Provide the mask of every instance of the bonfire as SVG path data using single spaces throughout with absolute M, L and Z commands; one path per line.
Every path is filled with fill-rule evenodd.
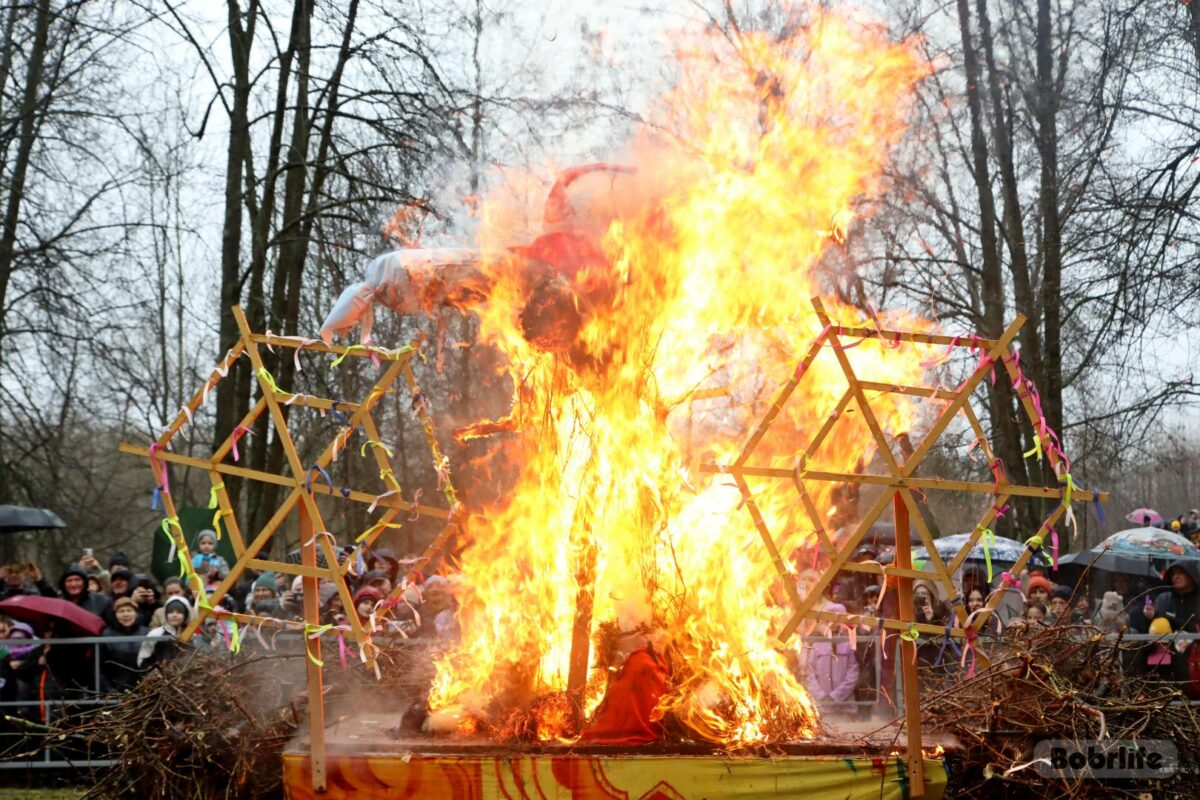
M 622 708 L 639 719 L 632 738 L 662 736 L 663 724 L 689 738 L 730 748 L 810 738 L 819 730 L 816 707 L 793 673 L 778 635 L 790 613 L 777 571 L 730 479 L 700 474 L 700 462 L 729 460 L 805 347 L 821 331 L 808 300 L 826 287 L 821 271 L 835 269 L 853 221 L 869 213 L 890 149 L 902 134 L 914 84 L 930 71 L 910 43 L 893 44 L 880 27 L 823 11 L 789 36 L 709 34 L 678 40 L 678 80 L 619 165 L 599 164 L 567 171 L 552 188 L 540 232 L 516 247 L 511 232 L 528 211 L 500 197 L 486 202 L 478 248 L 467 256 L 381 262 L 386 278 L 373 297 L 395 307 L 468 306 L 480 317 L 480 337 L 505 355 L 515 386 L 510 415 L 461 428 L 458 439 L 507 436 L 519 476 L 501 501 L 472 515 L 461 554 L 460 644 L 439 658 L 429 698 L 429 730 L 512 738 L 605 740 L 614 733 L 604 722 L 606 692 L 633 668 L 655 687 Z M 794 468 L 801 435 L 821 426 L 847 385 L 834 364 L 815 363 L 806 396 L 783 411 L 759 451 L 767 466 Z M 812 544 L 814 533 L 795 494 L 780 485 L 755 486 L 757 503 L 787 559 Z M 917 345 L 898 350 L 868 338 L 848 352 L 857 367 L 891 383 L 918 383 L 931 348 Z M 873 456 L 872 436 L 862 422 L 849 414 L 808 462 L 835 473 L 860 472 Z M 930 329 L 930 324 L 827 298 L 826 306 L 836 322 Z M 887 395 L 872 401 L 889 437 L 902 437 L 921 421 L 905 396 Z M 833 486 L 813 490 L 812 500 L 833 518 L 841 514 Z M 347 290 L 346 303 L 362 297 L 362 286 Z

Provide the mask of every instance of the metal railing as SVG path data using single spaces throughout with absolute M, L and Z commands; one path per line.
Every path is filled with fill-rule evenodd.
M 59 646 L 92 646 L 98 648 L 92 654 L 92 681 L 89 687 L 77 689 L 79 696 L 0 701 L 0 715 L 7 717 L 22 709 L 37 708 L 41 725 L 50 726 L 64 708 L 91 713 L 120 701 L 120 692 L 105 692 L 105 674 L 101 646 L 106 645 L 165 641 L 162 637 L 142 635 L 40 639 L 2 639 L 0 646 L 37 648 L 42 645 Z M 893 660 L 890 688 L 883 685 L 886 661 L 899 658 L 899 636 L 889 632 L 885 643 L 879 631 L 855 636 L 857 651 L 865 646 L 873 646 L 874 679 L 867 685 L 856 685 L 856 695 L 861 691 L 874 695 L 874 699 L 835 701 L 831 704 L 837 708 L 898 707 L 902 704 L 901 671 Z M 48 741 L 41 749 L 41 759 L 22 758 L 8 759 L 0 750 L 0 770 L 73 768 L 86 769 L 114 766 L 120 762 L 107 758 L 64 758 Z M 1132 643 L 1145 642 L 1147 646 L 1161 642 L 1200 640 L 1200 634 L 1181 633 L 1164 635 L 1105 633 L 1106 639 Z M 819 642 L 834 644 L 851 642 L 851 638 L 845 634 L 836 636 L 815 636 L 799 637 L 796 647 L 805 648 Z M 295 632 L 282 632 L 270 643 L 273 650 L 278 646 L 304 648 L 303 636 Z M 949 673 L 959 670 L 959 655 L 946 646 L 942 669 Z M 215 649 L 226 650 L 223 639 L 218 635 L 211 638 L 196 636 L 193 640 Z M 1002 639 L 994 639 L 984 645 L 984 652 L 1004 644 Z M 930 637 L 925 643 L 941 647 L 941 637 Z M 419 644 L 417 640 L 397 639 L 397 644 Z M 1200 701 L 1187 701 L 1189 705 L 1200 705 Z M 1071 629 L 1064 626 L 1064 634 Z

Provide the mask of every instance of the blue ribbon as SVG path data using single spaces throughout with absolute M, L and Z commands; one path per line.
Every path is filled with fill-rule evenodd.
M 331 408 L 331 413 L 336 421 L 347 427 L 353 428 L 353 426 L 344 415 L 341 414 L 338 410 L 339 401 L 333 401 Z
M 1101 523 L 1105 523 L 1105 514 L 1100 499 L 1100 493 L 1098 489 L 1093 489 L 1093 502 L 1096 512 L 1097 517 Z
M 319 465 L 314 463 L 308 469 L 306 475 L 306 489 L 311 495 L 312 491 L 312 472 L 315 470 L 319 471 L 324 477 L 332 491 L 334 488 L 329 474 L 324 468 Z
M 162 495 L 160 487 L 156 486 L 153 491 L 150 509 L 153 510 L 163 510 L 162 499 L 161 500 Z
M 953 648 L 956 657 L 961 658 L 961 651 L 951 636 L 951 625 L 947 621 L 942 643 L 933 666 L 940 666 L 942 661 L 945 650 L 948 644 Z
M 351 491 L 348 487 L 342 486 L 339 490 L 345 502 L 348 503 L 351 497 Z

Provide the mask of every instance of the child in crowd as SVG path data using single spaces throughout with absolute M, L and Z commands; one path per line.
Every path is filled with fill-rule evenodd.
M 197 536 L 194 543 L 195 552 L 192 557 L 192 566 L 195 571 L 202 576 L 207 576 L 206 580 L 215 582 L 224 578 L 229 573 L 229 566 L 223 557 L 216 553 L 217 541 L 215 532 L 211 530 L 203 530 Z
M 176 640 L 188 623 L 192 614 L 192 605 L 181 597 L 172 597 L 164 606 L 164 625 L 150 631 L 147 638 L 140 647 L 137 658 L 137 667 L 144 670 L 157 663 L 173 659 L 179 652 Z

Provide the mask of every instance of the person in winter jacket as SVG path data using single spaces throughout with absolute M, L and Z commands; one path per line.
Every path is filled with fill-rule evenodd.
M 109 690 L 117 692 L 125 691 L 135 686 L 141 674 L 137 667 L 138 655 L 142 641 L 105 643 L 101 647 L 101 673 Z M 119 597 L 114 604 L 115 624 L 108 627 L 103 631 L 102 636 L 111 637 L 145 636 L 149 629 L 139 622 L 137 603 L 129 597 Z
M 172 597 L 164 607 L 164 625 L 151 630 L 139 649 L 137 657 L 137 668 L 144 670 L 156 664 L 174 659 L 180 652 L 177 639 L 192 617 L 193 609 L 190 603 L 180 597 Z
M 204 530 L 198 533 L 193 543 L 194 552 L 192 558 L 193 569 L 208 582 L 216 582 L 224 578 L 229 573 L 229 566 L 225 559 L 216 552 L 217 546 L 217 539 L 214 530 Z
M 72 563 L 66 570 L 60 580 L 59 585 L 60 594 L 63 598 L 104 619 L 111 606 L 111 601 L 104 595 L 90 592 L 87 587 L 87 580 L 88 574 L 84 568 L 76 563 Z
M 0 568 L 0 577 L 3 577 L 3 583 L 0 587 L 0 601 L 18 595 L 38 595 L 50 597 L 58 597 L 58 592 L 45 579 L 42 573 L 36 564 L 32 562 L 17 562 Z
M 811 646 L 811 651 L 806 668 L 806 685 L 814 700 L 823 705 L 842 703 L 852 700 L 859 675 L 859 667 L 854 648 L 850 642 L 815 641 Z M 838 603 L 825 603 L 821 610 L 846 614 L 845 606 Z M 823 636 L 836 635 L 826 625 L 821 630 Z
M 1160 617 L 1166 618 L 1170 623 L 1173 630 L 1191 632 L 1195 630 L 1200 619 L 1200 591 L 1200 577 L 1196 573 L 1197 565 L 1191 560 L 1180 560 L 1170 564 L 1164 573 L 1164 579 L 1169 588 L 1154 597 L 1153 606 L 1147 604 L 1143 610 L 1143 616 L 1150 620 Z

